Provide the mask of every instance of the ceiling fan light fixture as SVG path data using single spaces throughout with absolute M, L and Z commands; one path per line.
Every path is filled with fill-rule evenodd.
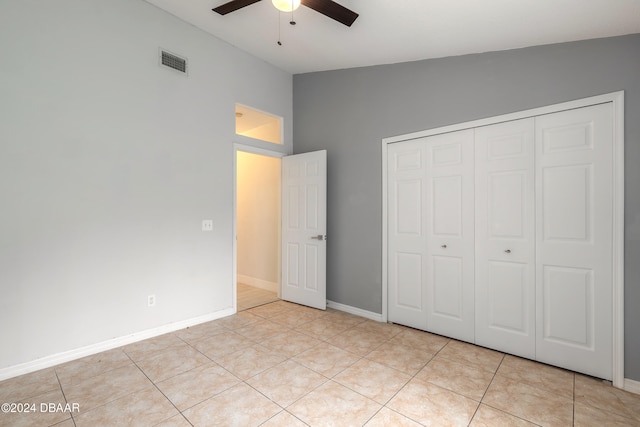
M 301 4 L 301 0 L 272 0 L 273 5 L 279 10 L 283 12 L 290 12 L 297 9 L 300 5 Z

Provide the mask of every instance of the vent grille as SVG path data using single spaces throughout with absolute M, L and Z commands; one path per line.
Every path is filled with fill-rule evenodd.
M 161 64 L 186 74 L 186 59 L 177 56 L 172 54 L 165 51 L 161 51 Z

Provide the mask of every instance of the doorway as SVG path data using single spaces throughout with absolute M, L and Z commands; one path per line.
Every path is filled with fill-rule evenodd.
M 261 153 L 245 151 L 239 148 L 236 152 L 236 303 L 238 312 L 261 305 L 279 300 L 280 294 L 280 247 L 281 213 L 281 160 L 278 153 Z

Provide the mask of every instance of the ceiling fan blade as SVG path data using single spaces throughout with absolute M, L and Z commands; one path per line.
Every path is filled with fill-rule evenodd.
M 302 0 L 301 3 L 306 6 L 312 9 L 349 27 L 353 24 L 353 23 L 358 17 L 360 15 L 343 6 L 331 0 Z
M 212 9 L 213 11 L 218 13 L 221 15 L 225 15 L 229 13 L 245 7 L 255 3 L 262 0 L 233 0 L 217 7 Z

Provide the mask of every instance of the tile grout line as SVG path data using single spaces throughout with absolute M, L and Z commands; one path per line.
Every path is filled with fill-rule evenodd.
M 502 353 L 503 355 L 502 359 L 495 372 L 480 401 L 480 405 L 484 405 L 491 408 L 495 410 L 509 415 L 536 426 L 541 426 L 531 420 L 523 418 L 520 416 L 495 407 L 490 404 L 483 402 L 486 395 L 493 382 L 498 375 L 498 371 L 504 362 L 504 360 L 508 354 L 506 353 Z M 472 416 L 471 422 L 473 420 Z M 475 418 L 475 412 L 474 415 Z
M 389 402 L 395 398 L 410 382 L 416 378 L 416 377 L 449 343 L 452 339 L 448 339 L 447 343 L 446 343 L 436 352 L 433 355 L 416 373 L 412 375 L 410 379 L 383 405 L 383 408 L 386 408 L 403 416 L 419 424 L 421 424 L 420 422 L 412 418 L 407 414 L 401 413 L 387 406 Z
M 159 391 L 167 400 L 189 424 L 193 427 L 193 425 L 180 410 L 176 406 L 165 394 L 157 385 L 154 381 L 153 382 L 146 373 L 138 366 L 136 362 L 131 359 L 133 363 L 151 383 L 155 389 Z M 172 415 L 172 416 L 164 420 L 159 421 L 163 422 L 171 418 L 176 415 Z M 133 392 L 126 396 L 128 396 L 136 392 Z
M 94 407 L 84 413 L 89 413 L 114 402 L 125 397 L 126 397 L 131 395 L 141 390 L 134 390 L 121 396 L 114 398 Z M 97 375 L 90 377 L 80 382 L 87 381 L 110 372 L 130 366 L 128 365 L 106 371 Z M 142 370 L 123 349 L 123 352 L 130 360 L 135 367 L 153 384 L 153 383 Z M 60 384 L 62 390 L 62 385 L 59 379 L 56 370 L 56 376 Z M 75 419 L 73 419 L 74 425 L 76 424 Z M 66 396 L 63 391 L 63 393 L 66 401 Z
M 194 407 L 208 400 L 225 392 L 241 383 L 244 383 L 245 381 L 214 360 L 209 356 L 192 345 L 180 337 L 176 335 L 177 339 L 178 338 L 197 352 L 206 357 L 209 361 L 239 380 L 239 382 L 213 395 L 186 408 L 185 411 Z M 193 425 L 191 422 L 184 414 L 169 398 L 154 382 L 149 379 L 154 385 L 169 401 L 187 421 L 192 427 Z M 200 365 L 183 372 L 162 380 L 165 381 L 175 377 L 192 371 L 202 366 Z M 222 326 L 228 332 L 234 332 L 232 329 Z M 205 340 L 205 337 L 201 338 Z M 254 341 L 249 339 L 250 341 Z
M 300 419 L 291 413 L 284 407 L 270 398 L 247 382 L 250 379 L 277 366 L 290 360 L 296 363 L 300 364 L 293 359 L 294 356 L 290 356 L 286 355 L 288 357 L 286 359 L 279 363 L 246 379 L 239 378 L 236 375 L 204 353 L 199 350 L 189 343 L 182 339 L 183 338 L 178 337 L 184 342 L 209 359 L 210 361 L 226 371 L 227 372 L 240 380 L 240 382 L 230 387 L 191 406 L 190 408 L 194 407 L 203 402 L 221 394 L 230 389 L 242 383 L 249 387 L 260 394 L 273 403 L 281 408 L 279 412 L 263 422 L 261 425 L 265 423 L 282 412 L 285 411 L 297 419 Z M 331 379 L 326 377 L 325 377 L 327 381 L 322 382 L 322 383 L 287 406 L 288 407 L 292 405 L 296 402 L 301 399 L 309 393 L 326 383 Z M 275 351 L 263 345 L 262 342 L 259 342 L 247 337 L 243 336 L 246 339 L 254 343 L 253 345 L 258 345 L 270 351 Z M 274 323 L 279 324 L 279 323 L 273 321 L 268 318 L 258 314 L 251 313 L 251 314 L 259 317 L 264 320 Z M 286 325 L 282 325 L 287 329 L 283 333 L 294 331 L 290 326 Z M 222 327 L 226 329 L 228 332 L 232 332 L 237 333 L 232 329 L 223 325 Z M 251 324 L 256 323 L 261 320 L 259 320 L 248 324 L 235 329 L 251 326 Z M 183 416 L 186 420 L 186 416 L 176 407 Z M 313 370 L 312 371 L 320 375 L 325 376 Z M 319 343 L 311 347 L 312 348 L 321 344 Z M 278 315 L 284 313 L 277 313 L 274 317 Z M 281 310 L 285 312 L 285 309 Z M 304 423 L 301 419 L 300 421 Z
M 123 352 L 137 368 L 151 383 L 167 400 L 178 412 L 189 424 L 193 427 L 193 425 L 175 405 L 164 393 L 157 385 L 144 371 L 137 363 L 137 362 L 133 360 L 129 354 L 123 349 Z M 191 345 L 178 336 L 173 332 L 170 334 L 173 335 L 184 343 L 193 348 Z M 157 352 L 160 353 L 169 350 L 166 348 L 162 351 Z M 132 392 L 126 396 L 128 396 L 136 392 Z M 194 350 L 199 351 L 195 347 Z M 167 418 L 168 419 L 172 418 L 174 416 Z M 163 420 L 159 422 L 167 421 Z M 191 369 L 196 369 L 195 367 Z M 203 356 L 207 357 L 206 355 Z
M 378 346 L 371 350 L 363 356 L 357 354 L 337 346 L 325 340 L 321 340 L 326 344 L 331 345 L 341 350 L 359 357 L 360 358 L 336 373 L 331 377 L 328 377 L 312 369 L 311 370 L 316 373 L 325 377 L 328 380 L 306 393 L 288 406 L 291 406 L 322 386 L 330 382 L 346 388 L 352 392 L 356 393 L 361 396 L 376 403 L 379 403 L 353 389 L 334 380 L 334 378 L 365 358 L 366 354 L 370 354 L 374 350 L 390 340 L 388 339 L 378 345 Z M 363 322 L 352 326 L 336 334 L 326 338 L 329 339 L 356 327 Z M 385 405 L 382 405 L 363 425 L 370 421 Z
M 405 414 L 402 414 L 388 407 L 387 404 L 427 365 L 428 361 L 423 367 L 419 369 L 416 373 L 412 375 L 410 379 L 401 387 L 388 399 L 381 406 L 363 425 L 365 425 L 373 419 L 377 414 L 381 412 L 383 408 L 386 408 L 413 421 L 418 422 Z M 380 363 L 367 358 L 367 356 L 383 345 L 389 342 L 402 332 L 400 331 L 377 346 L 368 352 L 358 360 L 338 373 L 333 376 L 338 376 L 338 375 L 364 359 L 376 363 Z M 380 403 L 349 387 L 334 380 L 337 384 L 341 385 L 367 399 L 379 404 Z M 379 364 L 404 374 L 406 373 L 391 366 L 382 363 Z M 392 322 L 387 324 L 395 325 Z M 436 356 L 435 355 L 429 360 L 431 360 Z M 441 350 L 438 350 L 437 354 Z M 356 325 L 351 328 L 358 326 Z
M 473 415 L 470 420 L 468 425 L 470 425 L 473 420 L 478 412 L 488 391 L 497 375 L 498 371 L 504 362 L 505 357 L 505 353 L 503 353 L 500 362 L 496 368 L 491 379 L 479 401 L 479 403 Z
M 321 342 L 316 344 L 308 349 L 307 349 L 292 356 L 290 356 L 284 361 L 262 372 L 265 372 L 285 362 L 290 360 L 319 375 L 320 375 L 326 379 L 323 382 L 308 392 L 301 396 L 293 402 L 287 406 L 287 408 L 291 406 L 306 396 L 332 380 L 333 379 L 325 375 L 301 364 L 295 360 L 293 360 L 294 357 L 302 353 L 310 350 L 324 343 L 331 345 L 333 345 L 320 339 Z M 288 331 L 293 332 L 297 331 L 291 327 L 286 326 L 288 327 Z M 255 390 L 264 395 L 264 394 L 249 384 L 246 384 L 251 387 Z M 282 406 L 265 395 L 265 397 L 272 401 L 279 406 Z M 247 380 L 261 374 L 259 373 L 247 379 Z M 309 323 L 314 320 L 309 321 L 304 324 Z M 333 376 L 338 375 L 341 371 Z M 286 412 L 286 408 L 283 407 L 283 411 L 284 409 Z M 246 380 L 243 381 L 246 383 Z M 347 350 L 341 349 L 345 351 Z M 296 416 L 292 414 L 294 417 Z
M 573 385 L 572 389 L 573 393 L 572 392 L 573 397 L 572 414 L 572 426 L 575 426 L 576 405 L 576 376 L 574 372 L 573 377 Z
M 291 406 L 319 388 L 333 380 L 325 375 L 301 364 L 293 359 L 295 356 L 312 349 L 322 344 L 331 344 L 324 340 L 301 332 L 288 325 L 284 325 L 287 329 L 283 333 L 296 332 L 318 340 L 319 342 L 308 349 L 306 349 L 291 356 L 287 355 L 287 358 L 283 361 L 242 381 L 246 385 L 262 395 L 267 399 L 282 409 L 282 410 L 260 424 L 261 426 L 278 415 L 283 412 L 286 412 L 304 424 L 309 425 L 294 414 L 287 410 Z M 291 361 L 325 378 L 324 381 L 295 400 L 285 407 L 284 407 L 247 382 L 247 381 L 284 363 L 288 361 Z M 281 312 L 269 317 L 264 317 L 259 314 L 255 314 L 266 320 L 274 323 L 281 324 L 270 319 L 271 317 L 275 317 L 284 314 L 284 308 Z M 263 345 L 261 341 L 256 343 L 272 351 L 276 351 Z M 311 319 L 302 325 L 312 322 L 315 319 Z
M 60 386 L 60 390 L 65 400 L 65 403 L 69 404 L 60 379 L 57 371 L 54 366 L 54 373 L 58 382 L 59 388 Z M 72 412 L 69 415 L 75 427 L 77 425 Z
M 394 410 L 386 406 L 417 374 L 421 370 L 428 364 L 428 362 L 421 368 L 387 400 L 381 406 L 363 425 L 365 425 L 369 422 L 385 408 L 393 411 Z M 379 363 L 367 358 L 367 356 L 383 345 L 390 342 L 394 338 L 402 332 L 400 331 L 361 357 L 360 361 L 364 359 L 371 361 L 375 363 Z M 402 373 L 406 373 L 385 364 L 381 363 L 382 365 L 395 370 Z M 413 421 L 416 421 L 404 414 L 399 414 Z M 395 325 L 392 323 L 386 323 L 390 325 Z M 355 392 L 358 393 L 357 391 L 350 389 Z
M 365 358 L 367 353 L 369 354 L 376 349 L 393 338 L 394 337 L 390 337 L 372 349 L 363 356 L 353 353 L 349 350 L 343 349 L 321 339 L 322 342 L 340 349 L 354 355 L 359 356 L 358 360 L 333 375 L 333 377 L 328 377 L 325 375 L 301 364 L 292 358 L 303 352 L 300 352 L 292 356 L 288 356 L 286 360 L 278 364 L 277 366 L 290 360 L 310 370 L 315 373 L 324 377 L 325 381 L 304 394 L 285 407 L 283 407 L 279 404 L 271 399 L 259 390 L 255 389 L 252 385 L 246 382 L 249 378 L 247 380 L 243 380 L 244 383 L 268 399 L 275 404 L 281 407 L 283 411 L 285 411 L 293 416 L 297 419 L 300 419 L 286 409 L 290 407 L 319 388 L 330 382 L 343 387 L 363 397 L 376 403 L 379 403 L 363 395 L 357 391 L 332 379 L 352 366 Z M 338 335 L 356 327 L 365 322 L 361 322 L 352 326 L 351 326 L 337 334 Z M 289 325 L 284 325 L 288 328 L 286 332 L 298 332 Z M 303 351 L 307 351 L 317 346 L 322 345 L 319 343 Z M 380 409 L 373 414 L 372 417 L 376 415 L 385 405 L 381 405 Z M 303 324 L 312 322 L 315 319 L 311 319 Z M 274 368 L 275 366 L 266 370 L 261 372 L 262 373 Z M 251 377 L 252 378 L 260 374 L 259 373 Z M 278 415 L 277 414 L 270 418 L 270 419 Z M 299 420 L 305 424 L 303 420 Z M 371 419 L 370 417 L 367 422 Z M 332 337 L 327 337 L 328 339 Z

